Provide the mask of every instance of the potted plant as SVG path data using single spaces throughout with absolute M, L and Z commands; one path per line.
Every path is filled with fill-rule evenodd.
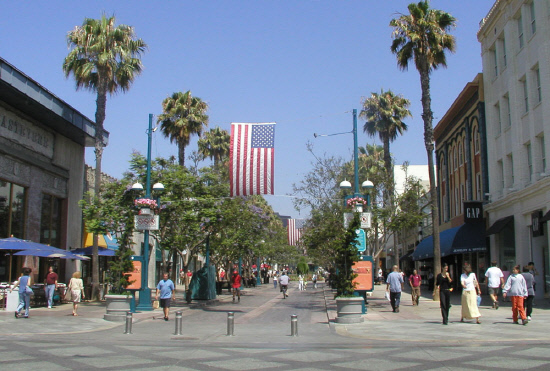
M 360 227 L 359 213 L 355 213 L 354 218 L 345 233 L 337 253 L 335 262 L 336 270 L 335 276 L 332 281 L 333 287 L 336 290 L 337 318 L 334 320 L 338 323 L 359 323 L 364 321 L 362 315 L 363 311 L 364 299 L 358 296 L 354 296 L 354 278 L 358 275 L 353 272 L 352 265 L 359 260 L 359 253 L 355 245 L 356 235 L 355 230 Z
M 139 198 L 134 201 L 135 208 L 136 207 L 139 211 L 139 215 L 149 215 L 153 213 L 157 210 L 158 206 L 157 201 L 153 199 L 145 198 Z

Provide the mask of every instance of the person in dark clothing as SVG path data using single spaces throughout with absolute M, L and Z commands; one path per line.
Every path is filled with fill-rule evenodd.
M 436 285 L 439 290 L 440 300 L 440 305 L 443 322 L 442 320 L 443 325 L 448 325 L 448 320 L 450 305 L 450 296 L 453 289 L 451 285 L 452 281 L 451 277 L 448 271 L 448 266 L 446 263 L 442 268 L 442 272 L 438 275 L 436 281 Z
M 526 282 L 528 295 L 526 300 L 524 300 L 524 309 L 526 313 L 527 319 L 529 321 L 531 321 L 531 317 L 534 297 L 535 297 L 534 284 L 535 279 L 533 274 L 530 271 L 528 266 L 524 266 L 522 275 L 524 276 Z

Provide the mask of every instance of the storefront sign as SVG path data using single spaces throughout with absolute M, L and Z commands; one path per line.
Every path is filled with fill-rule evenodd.
M 464 223 L 483 223 L 483 206 L 482 202 L 473 201 L 464 202 Z
M 531 214 L 532 222 L 531 226 L 532 228 L 532 236 L 535 237 L 539 237 L 544 235 L 544 230 L 542 227 L 541 219 L 542 217 L 542 212 L 543 211 L 540 210 L 536 211 Z
M 135 228 L 138 230 L 158 230 L 159 228 L 159 215 L 135 215 L 134 218 Z
M 54 150 L 54 135 L 32 123 L 19 117 L 12 112 L 8 111 L 2 107 L 0 107 L 0 136 L 17 143 L 35 152 L 37 152 L 49 158 L 53 158 Z

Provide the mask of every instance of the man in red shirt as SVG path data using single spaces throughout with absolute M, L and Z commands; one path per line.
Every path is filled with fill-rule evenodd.
M 421 280 L 421 276 L 418 274 L 416 268 L 414 271 L 413 269 L 413 273 L 409 278 L 409 282 L 411 287 L 412 297 L 413 306 L 415 305 L 419 306 L 419 300 L 421 292 L 420 293 Z
M 237 293 L 238 300 L 240 303 L 240 295 L 241 279 L 242 279 L 237 270 L 234 270 L 234 271 L 231 277 L 231 281 L 233 297 L 233 302 L 235 302 L 235 296 Z
M 48 308 L 51 309 L 53 304 L 53 297 L 57 286 L 58 276 L 54 271 L 54 268 L 50 266 L 49 268 L 49 272 L 46 277 L 45 282 L 46 283 L 45 290 L 46 297 L 48 305 Z

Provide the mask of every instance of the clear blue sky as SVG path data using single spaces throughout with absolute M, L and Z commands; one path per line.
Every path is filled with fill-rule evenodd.
M 341 155 L 351 160 L 353 143 L 352 134 L 314 140 L 313 133 L 334 133 L 352 130 L 352 108 L 360 109 L 361 98 L 384 87 L 411 99 L 413 118 L 408 121 L 409 131 L 392 145 L 392 152 L 398 164 L 408 160 L 412 164 L 426 164 L 421 115 L 419 76 L 413 65 L 407 72 L 400 71 L 390 50 L 391 36 L 389 21 L 400 13 L 407 13 L 408 1 L 397 0 L 387 1 L 291 1 L 287 0 L 205 1 L 11 1 L 1 3 L 0 55 L 56 95 L 93 120 L 95 112 L 95 95 L 85 91 L 75 92 L 73 79 L 65 79 L 61 66 L 67 52 L 66 33 L 87 18 L 99 18 L 103 12 L 116 15 L 117 22 L 134 26 L 137 34 L 150 46 L 143 58 L 145 70 L 128 92 L 108 99 L 105 126 L 110 133 L 110 142 L 104 153 L 103 171 L 119 178 L 127 168 L 127 162 L 133 150 L 146 154 L 148 113 L 160 114 L 162 100 L 175 91 L 189 91 L 209 103 L 210 127 L 219 126 L 229 131 L 231 122 L 276 122 L 275 195 L 266 197 L 277 212 L 297 218 L 308 216 L 293 209 L 291 198 L 285 197 L 310 169 L 313 158 L 306 150 L 306 143 L 312 140 L 317 154 Z M 448 58 L 448 69 L 436 70 L 432 76 L 432 95 L 435 124 L 445 113 L 463 87 L 481 71 L 481 49 L 476 37 L 480 21 L 493 5 L 494 0 L 431 0 L 431 7 L 449 12 L 458 19 L 458 26 L 453 32 L 457 39 L 457 52 Z M 177 148 L 157 131 L 153 140 L 153 157 L 177 155 Z M 379 141 L 368 137 L 360 130 L 359 145 Z M 86 153 L 86 163 L 94 165 L 93 148 Z M 187 153 L 196 148 L 196 138 Z

